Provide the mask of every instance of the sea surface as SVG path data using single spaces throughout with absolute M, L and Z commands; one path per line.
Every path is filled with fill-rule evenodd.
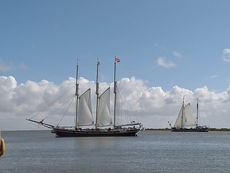
M 137 137 L 89 137 L 67 138 L 57 138 L 49 131 L 19 131 L 15 132 L 1 132 L 6 142 L 6 152 L 4 156 L 0 158 L 0 173 L 90 173 L 124 173 L 128 172 L 133 173 L 230 173 L 230 132 L 187 133 L 178 133 L 166 131 L 143 131 L 139 133 Z

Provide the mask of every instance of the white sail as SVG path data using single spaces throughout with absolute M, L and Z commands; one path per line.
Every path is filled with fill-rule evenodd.
M 196 123 L 191 109 L 190 104 L 190 103 L 186 105 L 184 109 L 183 124 L 184 127 L 192 127 L 196 125 Z
M 178 128 L 182 128 L 182 118 L 183 104 L 180 110 L 176 121 L 174 127 Z
M 110 113 L 110 87 L 105 91 L 104 91 L 99 98 L 98 113 L 98 126 L 107 126 L 112 124 L 112 119 Z
M 91 90 L 89 89 L 79 97 L 79 101 L 78 114 L 78 124 L 79 126 L 84 125 L 90 125 L 94 124 L 92 113 L 91 98 Z
M 192 127 L 196 125 L 195 120 L 193 116 L 192 109 L 191 111 L 190 103 L 188 104 L 183 108 L 183 104 L 180 110 L 176 121 L 174 127 L 179 128 Z M 183 123 L 182 125 L 182 121 L 183 119 Z

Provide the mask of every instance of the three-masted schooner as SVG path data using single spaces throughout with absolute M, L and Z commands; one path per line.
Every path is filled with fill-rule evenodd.
M 171 131 L 174 132 L 208 132 L 208 127 L 206 126 L 199 126 L 198 121 L 198 98 L 197 101 L 197 113 L 196 120 L 195 120 L 189 103 L 185 105 L 184 102 L 184 96 L 183 98 L 183 102 L 180 110 L 176 121 L 174 127 L 171 128 Z M 170 125 L 171 127 L 171 124 Z
M 112 118 L 110 112 L 110 88 L 111 87 L 107 88 L 100 96 L 99 91 L 98 72 L 100 63 L 98 60 L 97 64 L 96 85 L 96 97 L 97 95 L 96 104 L 96 120 L 95 124 L 92 113 L 91 98 L 91 90 L 90 88 L 79 96 L 78 70 L 78 65 L 77 63 L 76 76 L 76 90 L 75 94 L 76 98 L 76 118 L 75 127 L 70 128 L 58 126 L 51 125 L 44 122 L 44 120 L 38 121 L 31 119 L 26 119 L 32 122 L 37 123 L 48 128 L 52 129 L 52 133 L 55 133 L 57 137 L 79 137 L 102 136 L 135 136 L 139 132 L 143 125 L 140 123 L 131 122 L 130 124 L 120 125 L 116 125 L 117 89 L 116 72 L 116 68 L 117 62 L 121 62 L 119 58 L 115 57 L 114 62 L 114 106 L 113 125 L 112 122 Z M 85 126 L 92 126 L 95 125 L 95 128 L 82 128 Z

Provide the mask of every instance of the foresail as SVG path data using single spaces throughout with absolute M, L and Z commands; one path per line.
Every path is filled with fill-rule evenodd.
M 187 104 L 184 109 L 183 126 L 184 125 L 186 127 L 191 127 L 196 125 L 195 119 L 192 112 L 190 105 L 191 104 Z
M 182 128 L 182 117 L 183 105 L 180 110 L 176 121 L 174 127 L 178 128 Z
M 91 96 L 91 90 L 89 89 L 79 97 L 79 101 L 78 114 L 78 124 L 79 126 L 88 125 L 93 125 L 94 123 L 92 113 Z
M 110 113 L 110 87 L 105 91 L 104 91 L 99 98 L 98 115 L 98 126 L 107 126 L 112 124 L 112 119 Z

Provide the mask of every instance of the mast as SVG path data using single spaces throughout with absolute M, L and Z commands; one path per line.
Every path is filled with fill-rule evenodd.
M 100 62 L 98 59 L 97 66 L 96 81 L 96 93 L 97 97 L 96 102 L 96 120 L 95 127 L 97 130 L 98 124 L 98 113 L 99 99 L 99 85 L 98 78 L 98 74 Z
M 114 129 L 116 126 L 116 112 L 117 98 L 117 88 L 116 73 L 116 63 L 121 61 L 120 60 L 120 59 L 115 56 L 114 67 Z
M 198 107 L 199 109 L 198 102 L 198 97 L 197 100 L 197 110 L 196 123 L 196 127 L 198 127 Z
M 183 122 L 184 110 L 184 97 L 186 96 L 183 96 L 183 100 L 182 109 L 182 113 L 181 124 L 181 128 L 183 128 Z
M 75 123 L 75 129 L 79 128 L 78 127 L 78 110 L 79 96 L 79 91 L 78 76 L 78 63 L 77 61 L 76 72 L 76 90 L 75 94 L 76 98 L 76 123 L 75 121 L 76 125 Z
M 114 63 L 114 129 L 116 126 L 116 108 L 117 94 L 117 88 L 116 73 L 116 60 Z

